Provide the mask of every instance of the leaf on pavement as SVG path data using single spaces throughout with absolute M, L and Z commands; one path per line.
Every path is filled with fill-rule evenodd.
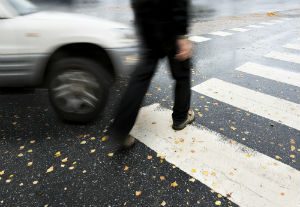
M 221 201 L 217 200 L 216 202 L 215 200 L 215 205 L 220 206 L 221 205 Z
M 142 192 L 140 191 L 136 191 L 135 193 L 136 197 L 137 197 L 141 196 Z
M 161 206 L 165 206 L 166 204 L 166 202 L 164 201 L 162 201 Z
M 61 162 L 66 163 L 68 160 L 67 156 L 66 158 L 62 159 Z
M 52 165 L 51 167 L 47 169 L 46 173 L 50 173 L 53 172 L 54 168 Z
M 176 188 L 178 185 L 176 181 L 175 180 L 172 184 L 171 182 L 171 187 L 172 187 Z
M 55 157 L 60 157 L 61 156 L 61 152 L 59 151 L 58 150 L 55 154 Z

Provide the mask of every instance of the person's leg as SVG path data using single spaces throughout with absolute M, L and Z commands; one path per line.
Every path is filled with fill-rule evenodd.
M 184 61 L 179 61 L 174 58 L 174 54 L 172 53 L 168 55 L 168 58 L 173 78 L 176 80 L 175 93 L 175 98 L 172 117 L 174 123 L 180 123 L 186 120 L 190 106 L 191 92 L 191 86 L 190 82 L 191 76 L 191 61 L 192 60 L 188 59 Z
M 151 80 L 156 68 L 159 58 L 154 55 L 148 53 L 142 57 L 142 60 L 133 73 L 131 77 L 127 88 L 120 102 L 120 105 L 118 109 L 113 123 L 110 130 L 111 136 L 117 141 L 121 143 L 125 140 L 132 128 L 134 124 L 144 97 L 149 87 Z

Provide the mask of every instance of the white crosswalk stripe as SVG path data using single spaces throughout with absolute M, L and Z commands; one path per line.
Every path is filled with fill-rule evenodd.
M 211 40 L 212 39 L 201 36 L 190 36 L 189 39 L 191 41 L 199 43 L 199 42 L 203 42 Z
M 250 29 L 240 28 L 233 28 L 228 30 L 239 32 L 245 32 L 250 31 Z
M 296 44 L 289 43 L 291 44 L 287 44 L 282 47 L 284 47 L 289 49 L 300 50 L 300 43 Z
M 246 27 L 253 28 L 264 28 L 264 26 L 260 25 L 250 25 Z
M 298 104 L 285 100 L 272 96 L 251 90 L 240 86 L 223 81 L 218 79 L 211 79 L 191 88 L 195 91 L 225 103 L 252 113 L 266 118 L 283 124 L 296 129 L 300 131 L 300 104 Z
M 274 51 L 266 55 L 265 56 L 265 57 L 270 58 L 271 58 L 284 61 L 300 64 L 300 55 L 292 54 L 293 53 L 278 52 Z
M 210 33 L 209 34 L 217 36 L 222 36 L 223 37 L 232 35 L 232 33 L 222 31 L 219 31 Z
M 273 67 L 271 67 L 255 63 L 248 62 L 241 66 L 236 69 L 237 70 L 246 73 L 258 76 L 265 78 L 288 84 L 295 86 L 300 87 L 300 73 L 296 73 Z
M 258 24 L 267 25 L 274 25 L 276 23 L 268 22 L 262 22 Z
M 138 119 L 131 135 L 138 139 L 143 143 L 158 153 L 165 157 L 166 160 L 185 172 L 224 196 L 231 195 L 229 199 L 240 206 L 255 207 L 261 207 L 270 206 L 274 207 L 289 206 L 297 206 L 300 200 L 300 172 L 293 168 L 274 159 L 253 150 L 239 143 L 232 144 L 227 138 L 203 128 L 198 128 L 193 126 L 189 126 L 184 130 L 176 132 L 171 129 L 171 117 L 172 111 L 162 108 L 155 104 L 141 109 Z M 218 81 L 213 81 L 217 87 Z

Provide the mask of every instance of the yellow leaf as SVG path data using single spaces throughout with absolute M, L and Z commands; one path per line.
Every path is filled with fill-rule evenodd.
M 114 153 L 108 153 L 109 158 L 110 157 L 113 157 Z
M 59 151 L 55 153 L 55 157 L 60 157 L 61 156 L 61 152 Z
M 295 151 L 296 147 L 292 145 L 291 147 L 291 151 Z
M 93 149 L 89 152 L 91 153 L 95 153 L 96 149 Z
M 140 191 L 136 191 L 135 194 L 137 197 L 141 196 L 142 192 Z
M 164 201 L 162 201 L 161 206 L 165 206 L 166 204 L 166 202 Z
M 152 158 L 151 154 L 150 156 L 149 154 L 147 157 L 148 160 L 151 160 Z
M 216 176 L 216 173 L 215 172 L 211 172 L 212 177 L 213 176 Z
M 221 194 L 217 194 L 218 199 L 219 198 L 222 198 L 222 195 Z
M 237 128 L 233 126 L 229 127 L 234 131 L 236 131 Z
M 33 181 L 34 186 L 35 185 L 38 184 L 38 181 Z
M 248 158 L 249 158 L 253 155 L 249 154 L 244 155 Z
M 196 173 L 198 171 L 196 169 L 192 169 L 192 173 Z
M 190 178 L 189 181 L 191 182 L 195 182 L 195 178 Z
M 18 149 L 22 150 L 26 147 L 24 146 L 20 146 L 20 148 Z
M 26 152 L 31 153 L 34 151 L 31 149 L 30 149 Z
M 126 165 L 125 164 L 124 171 L 128 171 L 129 167 Z
M 0 172 L 0 176 L 5 174 L 5 171 L 3 170 L 1 171 Z
M 274 157 L 278 160 L 282 160 L 283 159 L 279 156 L 277 155 Z
M 47 169 L 46 173 L 51 173 L 54 169 L 54 167 L 52 165 L 51 167 Z
M 10 183 L 11 181 L 11 179 L 8 179 L 7 178 L 6 183 Z
M 160 180 L 162 181 L 165 180 L 165 176 L 160 176 Z
M 105 136 L 101 138 L 101 141 L 104 142 L 108 140 L 108 136 Z
M 178 186 L 177 182 L 175 180 L 172 184 L 171 182 L 171 187 L 175 187 L 174 188 Z
M 95 140 L 96 138 L 95 137 L 91 137 L 90 140 Z
M 30 143 L 33 144 L 37 141 L 34 140 L 31 140 Z
M 289 156 L 294 159 L 296 157 L 294 156 L 296 155 L 292 154 Z
M 206 176 L 210 175 L 209 174 L 209 172 L 207 171 L 202 171 L 202 174 Z
M 16 156 L 20 157 L 23 157 L 23 154 L 21 153 Z
M 276 16 L 276 13 L 274 12 L 269 12 L 268 11 L 267 16 Z
M 28 162 L 27 166 L 29 167 L 32 166 L 33 162 Z
M 66 163 L 68 160 L 67 156 L 66 158 L 62 159 L 61 162 Z
M 81 145 L 83 145 L 87 143 L 84 139 L 83 141 L 80 142 Z
M 220 206 L 221 205 L 221 201 L 217 200 L 216 202 L 215 200 L 215 205 Z
M 75 167 L 74 166 L 70 166 L 69 169 L 69 170 L 73 170 Z

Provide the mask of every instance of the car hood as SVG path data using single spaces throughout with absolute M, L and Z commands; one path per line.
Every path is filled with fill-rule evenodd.
M 70 13 L 62 12 L 42 11 L 43 12 L 39 12 L 29 15 L 28 18 L 31 18 L 37 20 L 45 21 L 49 23 L 54 23 L 59 25 L 65 25 L 66 27 L 71 26 L 75 24 L 82 29 L 90 27 L 94 27 L 98 25 L 103 29 L 125 29 L 130 28 L 130 27 L 124 24 L 104 19 L 81 14 Z

